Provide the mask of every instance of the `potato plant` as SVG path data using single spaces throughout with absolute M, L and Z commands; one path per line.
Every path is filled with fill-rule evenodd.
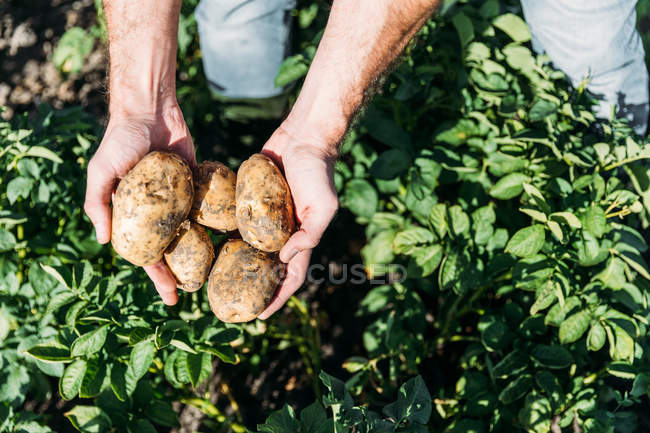
M 78 109 L 54 111 L 44 106 L 37 115 L 0 123 L 1 192 L 0 197 L 0 432 L 165 432 L 179 428 L 178 410 L 192 406 L 204 417 L 198 431 L 299 433 L 351 432 L 419 432 L 476 433 L 499 432 L 644 432 L 650 382 L 648 347 L 649 283 L 646 236 L 650 210 L 649 143 L 620 121 L 596 122 L 591 111 L 593 101 L 583 85 L 573 89 L 547 59 L 530 51 L 530 35 L 514 1 L 446 1 L 439 16 L 428 21 L 344 141 L 334 179 L 343 206 L 365 227 L 366 243 L 360 251 L 367 275 L 390 283 L 374 284 L 361 300 L 355 320 L 362 324 L 363 335 L 342 366 L 348 373 L 339 380 L 321 369 L 320 327 L 327 321 L 327 311 L 313 316 L 304 301 L 292 297 L 287 308 L 272 320 L 242 325 L 225 324 L 214 317 L 204 291 L 183 295 L 178 307 L 165 308 L 144 273 L 96 242 L 81 208 L 85 168 L 101 131 L 95 121 Z M 213 402 L 206 387 L 218 372 L 247 368 L 262 378 L 270 354 L 295 347 L 312 382 L 313 398 L 295 407 L 285 405 L 256 427 L 239 414 Z M 180 69 L 188 77 L 179 87 L 179 97 L 192 130 L 213 119 L 201 76 L 191 2 L 184 5 L 179 37 Z M 276 79 L 279 85 L 292 84 L 294 95 L 313 55 L 328 10 L 324 3 L 301 2 L 295 14 L 298 29 L 297 52 L 285 62 Z M 233 399 L 226 385 L 219 392 Z
M 355 374 L 346 383 L 353 392 L 384 392 L 419 370 L 435 368 L 442 354 L 462 348 L 455 384 L 431 392 L 437 397 L 435 425 L 450 432 L 524 431 L 637 431 L 635 403 L 647 393 L 648 268 L 643 256 L 648 249 L 640 228 L 648 226 L 647 169 L 642 161 L 650 156 L 650 147 L 619 122 L 596 124 L 590 110 L 592 100 L 583 88 L 569 88 L 563 75 L 549 66 L 549 59 L 530 52 L 530 34 L 525 23 L 515 14 L 503 12 L 496 0 L 447 9 L 443 18 L 429 22 L 346 142 L 336 179 L 343 203 L 365 225 L 368 242 L 361 252 L 369 275 L 391 274 L 397 262 L 406 268 L 405 281 L 373 288 L 362 302 L 360 313 L 373 319 L 363 335 L 368 357 L 351 359 L 347 369 Z

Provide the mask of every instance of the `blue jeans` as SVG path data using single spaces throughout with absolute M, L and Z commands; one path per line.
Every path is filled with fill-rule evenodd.
M 613 109 L 617 109 L 617 115 L 629 119 L 639 134 L 645 134 L 648 115 L 648 73 L 644 60 L 645 54 L 636 25 L 635 0 L 522 0 L 522 7 L 533 36 L 533 48 L 539 52 L 546 52 L 558 68 L 564 71 L 576 87 L 588 77 L 588 88 L 601 101 L 595 112 L 599 118 L 609 119 Z M 204 65 L 207 77 L 213 88 L 223 95 L 231 97 L 264 98 L 280 94 L 283 90 L 274 86 L 274 79 L 280 65 L 288 53 L 290 30 L 290 10 L 295 7 L 295 0 L 201 0 L 196 12 Z
M 636 27 L 636 0 L 521 0 L 524 14 L 532 33 L 534 49 L 539 52 L 546 52 L 556 67 L 564 71 L 575 86 L 579 85 L 585 78 L 589 79 L 587 88 L 600 102 L 595 114 L 600 118 L 609 119 L 614 108 L 617 115 L 628 119 L 639 135 L 646 133 L 648 114 L 648 76 L 643 45 Z
M 272 97 L 282 93 L 283 89 L 275 87 L 274 80 L 281 64 L 289 53 L 291 21 L 291 11 L 295 6 L 295 0 L 202 0 L 195 11 L 205 72 L 211 87 L 224 96 L 235 98 L 263 98 Z

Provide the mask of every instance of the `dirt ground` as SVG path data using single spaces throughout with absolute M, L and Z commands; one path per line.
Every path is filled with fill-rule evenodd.
M 11 118 L 15 112 L 32 111 L 41 103 L 48 103 L 57 108 L 62 108 L 67 104 L 81 105 L 93 114 L 102 117 L 105 112 L 105 49 L 101 41 L 96 41 L 93 51 L 86 60 L 81 73 L 65 75 L 57 70 L 51 60 L 54 49 L 61 36 L 67 29 L 77 26 L 87 29 L 96 24 L 96 15 L 93 0 L 77 0 L 73 1 L 59 0 L 6 0 L 0 2 L 0 106 L 9 107 L 2 115 L 5 119 Z

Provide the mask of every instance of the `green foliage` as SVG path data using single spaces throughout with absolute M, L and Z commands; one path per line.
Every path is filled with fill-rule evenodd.
M 643 383 L 647 362 L 648 269 L 644 257 L 647 247 L 639 229 L 647 223 L 648 171 L 638 161 L 650 158 L 650 145 L 634 136 L 629 126 L 614 120 L 597 128 L 591 109 L 592 99 L 581 89 L 571 89 L 562 74 L 550 67 L 548 57 L 535 55 L 529 48 L 530 33 L 522 18 L 512 13 L 501 14 L 499 1 L 446 5 L 444 16 L 428 23 L 343 145 L 345 164 L 336 165 L 336 182 L 343 204 L 366 226 L 367 244 L 361 253 L 370 276 L 389 275 L 396 263 L 407 268 L 407 280 L 371 290 L 362 303 L 361 313 L 369 322 L 363 337 L 368 358 L 353 357 L 345 366 L 353 375 L 346 384 L 353 393 L 386 395 L 393 385 L 439 361 L 439 353 L 465 351 L 459 361 L 462 372 L 454 390 L 446 387 L 431 390 L 439 399 L 431 426 L 451 432 L 501 432 L 517 428 L 536 433 L 550 432 L 553 426 L 582 428 L 586 431 L 634 431 L 635 412 L 615 413 L 613 406 L 634 404 L 648 389 L 642 384 L 633 400 L 625 396 L 634 382 Z M 630 381 L 613 385 L 612 376 Z
M 52 60 L 57 68 L 65 73 L 77 73 L 81 71 L 85 59 L 91 52 L 95 42 L 95 38 L 92 34 L 88 34 L 85 30 L 79 27 L 72 27 L 63 34 L 54 51 Z
M 245 432 L 240 414 L 223 414 L 204 389 L 212 377 L 229 363 L 258 372 L 266 368 L 262 355 L 296 346 L 313 384 L 315 399 L 295 409 L 285 404 L 256 429 L 260 432 L 473 432 L 638 432 L 638 407 L 650 396 L 647 245 L 640 230 L 649 224 L 650 172 L 643 161 L 650 157 L 648 143 L 620 121 L 595 124 L 589 95 L 568 85 L 561 73 L 550 68 L 549 59 L 530 51 L 530 32 L 509 1 L 444 1 L 442 16 L 429 20 L 342 145 L 342 157 L 335 167 L 335 181 L 341 204 L 365 227 L 367 242 L 360 251 L 368 277 L 385 277 L 386 284 L 372 286 L 361 301 L 357 313 L 363 336 L 342 366 L 349 374 L 344 382 L 320 371 L 318 321 L 298 299 L 289 300 L 290 318 L 239 327 L 217 322 L 201 293 L 183 296 L 178 307 L 164 308 L 142 270 L 135 269 L 95 242 L 90 223 L 82 212 L 84 173 L 100 132 L 96 123 L 78 109 L 55 111 L 43 107 L 36 117 L 18 116 L 12 123 L 0 122 L 0 181 L 4 187 L 0 196 L 0 432 L 53 432 L 60 424 L 85 432 L 156 432 L 178 427 L 177 405 L 192 405 L 206 415 L 205 430 Z M 212 101 L 202 75 L 192 0 L 184 2 L 179 27 L 179 98 L 191 129 L 213 121 Z M 293 12 L 301 38 L 278 74 L 277 85 L 299 84 L 315 52 L 327 14 L 325 5 L 307 1 Z M 81 67 L 91 36 L 78 34 L 62 40 L 55 54 L 58 66 L 71 72 Z M 28 410 L 47 400 L 58 394 L 65 410 L 40 414 Z M 397 270 L 406 270 L 405 279 L 396 281 Z

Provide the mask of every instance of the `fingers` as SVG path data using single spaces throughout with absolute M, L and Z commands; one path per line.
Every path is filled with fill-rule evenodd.
M 269 305 L 257 318 L 265 320 L 281 308 L 294 293 L 300 288 L 304 281 L 308 267 L 310 262 L 311 250 L 305 250 L 296 255 L 287 266 L 287 273 L 274 298 Z
M 153 265 L 142 267 L 154 284 L 164 303 L 170 306 L 175 305 L 178 301 L 178 295 L 176 289 L 176 282 L 170 271 L 162 261 Z
M 188 131 L 188 136 L 178 142 L 175 142 L 169 145 L 170 150 L 174 151 L 182 157 L 191 167 L 195 167 L 197 164 L 194 145 Z
M 102 244 L 104 244 L 110 241 L 111 233 L 111 216 L 110 201 L 112 192 L 117 178 L 115 173 L 110 164 L 104 162 L 100 156 L 95 156 L 89 163 L 87 171 L 87 185 L 85 198 L 84 209 L 95 228 L 97 241 Z
M 280 258 L 283 262 L 288 263 L 299 253 L 303 251 L 310 250 L 317 246 L 323 234 L 336 213 L 338 206 L 338 201 L 334 195 L 329 198 L 323 199 L 313 203 L 303 210 L 303 214 L 302 223 L 299 230 L 293 234 L 280 251 Z

